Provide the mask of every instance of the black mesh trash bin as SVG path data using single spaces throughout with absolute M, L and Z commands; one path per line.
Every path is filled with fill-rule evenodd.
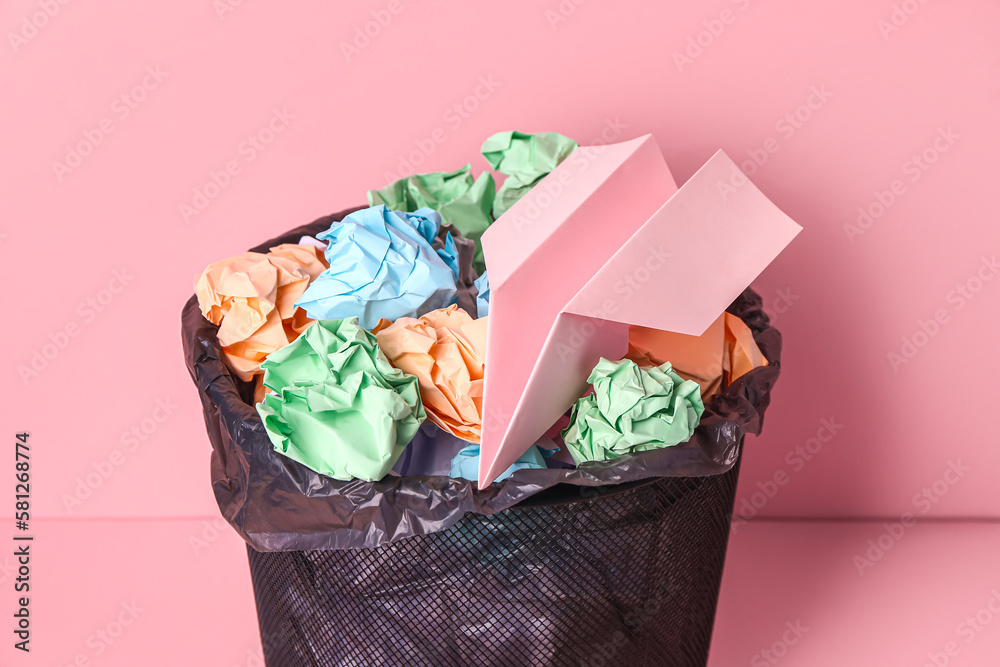
M 433 534 L 403 540 L 372 549 L 263 552 L 248 548 L 264 650 L 269 666 L 391 665 L 447 666 L 622 665 L 659 667 L 705 665 L 733 507 L 737 468 L 716 476 L 663 478 L 588 498 L 565 498 L 551 504 L 514 508 L 490 517 L 470 513 L 454 527 Z
M 253 388 L 233 377 L 222 362 L 214 326 L 204 320 L 193 298 L 185 307 L 182 320 L 186 361 L 201 397 L 212 446 L 212 483 L 223 516 L 246 541 L 267 667 L 456 666 L 703 666 L 706 662 L 729 531 L 744 433 L 758 433 L 780 365 L 780 334 L 769 326 L 758 296 L 748 289 L 729 309 L 746 321 L 770 365 L 749 372 L 709 402 L 695 435 L 682 445 L 568 469 L 524 470 L 481 491 L 468 481 L 439 476 L 389 476 L 378 482 L 331 480 L 275 453 L 252 404 Z M 349 210 L 296 229 L 253 250 L 260 250 L 326 229 Z

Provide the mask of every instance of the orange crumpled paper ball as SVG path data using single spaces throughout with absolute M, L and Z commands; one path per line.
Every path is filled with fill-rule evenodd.
M 403 317 L 391 323 L 383 318 L 374 329 L 379 347 L 395 367 L 417 377 L 422 402 L 429 418 L 448 433 L 472 443 L 481 443 L 482 397 L 487 324 L 488 318 L 473 319 L 468 313 L 453 305 L 445 308 L 432 311 L 419 318 Z
M 668 361 L 683 379 L 693 380 L 701 386 L 703 400 L 707 402 L 709 398 L 722 391 L 740 377 L 754 368 L 769 365 L 755 341 L 752 332 L 740 318 L 727 312 L 722 315 L 702 336 L 698 337 L 634 326 L 630 327 L 629 346 L 626 358 L 634 361 L 640 366 L 659 366 Z
M 209 265 L 196 281 L 195 290 L 202 312 L 208 320 L 219 326 L 218 337 L 227 363 L 237 376 L 247 382 L 260 373 L 259 366 L 268 354 L 295 340 L 312 321 L 295 304 L 310 282 L 327 267 L 322 251 L 313 245 L 283 244 L 272 248 L 266 253 L 247 252 Z

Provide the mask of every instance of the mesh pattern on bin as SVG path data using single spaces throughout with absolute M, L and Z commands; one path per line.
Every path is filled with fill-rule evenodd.
M 618 492 L 584 491 L 591 497 L 563 503 L 511 509 L 489 517 L 470 513 L 451 529 L 366 550 L 263 552 L 248 550 L 267 667 L 475 666 L 626 665 L 630 667 L 703 666 L 706 662 L 727 543 L 739 466 L 722 475 L 693 478 L 664 478 Z

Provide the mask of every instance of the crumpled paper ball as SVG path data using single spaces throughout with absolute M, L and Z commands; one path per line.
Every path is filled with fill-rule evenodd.
M 319 241 L 315 238 L 311 236 L 305 235 L 299 238 L 298 244 L 303 245 L 311 245 L 315 246 L 321 250 L 321 251 L 325 251 L 329 244 Z
M 725 384 L 728 386 L 754 368 L 769 365 L 767 360 L 758 346 L 749 327 L 737 316 L 730 313 L 725 313 L 725 348 L 723 360 L 723 366 L 725 373 Z
M 471 444 L 459 451 L 451 463 L 450 477 L 465 479 L 471 481 L 478 481 L 478 470 L 480 454 L 480 444 Z M 494 482 L 502 481 L 510 477 L 516 470 L 525 469 L 546 469 L 545 454 L 537 445 L 532 445 L 518 459 L 494 480 Z
M 492 168 L 508 176 L 496 194 L 493 210 L 493 218 L 498 218 L 565 159 L 578 147 L 577 142 L 556 132 L 544 132 L 531 134 L 514 131 L 506 131 L 491 135 L 482 145 L 481 152 Z
M 477 271 L 482 271 L 485 266 L 478 240 L 492 222 L 491 212 L 494 202 L 496 188 L 492 175 L 488 172 L 481 173 L 478 178 L 473 179 L 470 164 L 456 171 L 415 174 L 398 180 L 378 190 L 369 190 L 367 194 L 370 207 L 382 204 L 393 210 L 414 212 L 422 208 L 435 209 L 446 223 L 450 223 L 460 230 L 463 236 L 472 240 L 476 247 L 474 262 Z
M 319 249 L 309 245 L 284 244 L 273 248 L 268 254 L 248 252 L 209 265 L 196 281 L 195 288 L 201 311 L 208 320 L 219 326 L 218 337 L 226 362 L 241 380 L 248 381 L 258 374 L 260 363 L 272 352 L 283 347 L 296 338 L 311 321 L 304 312 L 295 307 L 295 302 L 305 291 L 310 281 L 327 267 Z
M 647 368 L 640 367 L 630 360 L 612 361 L 601 358 L 588 379 L 593 388 L 593 393 L 580 398 L 572 409 L 569 425 L 562 433 L 565 444 L 578 465 L 588 461 L 612 460 L 625 454 L 671 446 L 690 439 L 704 411 L 699 385 L 676 374 L 669 363 Z
M 322 272 L 326 270 L 329 266 L 323 255 L 323 249 L 313 244 L 303 244 L 285 243 L 269 249 L 268 257 L 281 257 L 295 262 L 306 272 L 311 280 L 315 280 Z
M 429 418 L 447 432 L 466 441 L 479 443 L 481 438 L 482 410 L 482 395 L 488 318 L 473 319 L 469 314 L 455 306 L 430 312 L 419 318 L 401 318 L 391 323 L 383 321 L 375 329 L 378 346 L 394 366 L 417 378 L 423 404 Z
M 420 398 L 417 379 L 392 366 L 379 349 L 374 336 L 360 327 L 356 318 L 315 322 L 294 342 L 271 354 L 263 364 L 265 386 L 272 391 L 256 407 L 275 450 L 321 474 L 340 480 L 361 479 L 368 481 L 379 480 L 389 472 L 426 417 Z
M 476 301 L 477 311 L 477 316 L 481 318 L 488 316 L 489 310 L 490 289 L 489 284 L 488 273 L 485 272 L 475 280 L 474 285 L 477 291 Z
M 698 382 L 701 387 L 702 401 L 708 401 L 753 368 L 769 364 L 757 345 L 749 328 L 739 317 L 728 312 L 723 314 L 701 337 L 690 336 L 642 327 L 632 326 L 629 331 L 629 347 L 626 357 L 641 366 L 657 366 L 669 360 L 675 371 L 683 378 Z
M 357 317 L 362 327 L 372 329 L 382 317 L 393 321 L 400 317 L 413 317 L 455 302 L 457 290 L 455 276 L 431 245 L 440 225 L 440 216 L 428 208 L 413 213 L 391 211 L 381 205 L 352 213 L 316 238 L 330 241 L 325 254 L 330 267 L 311 283 L 296 305 L 305 309 L 311 318 L 321 320 Z

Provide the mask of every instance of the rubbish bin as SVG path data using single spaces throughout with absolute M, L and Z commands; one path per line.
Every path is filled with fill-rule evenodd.
M 204 319 L 192 298 L 181 316 L 186 362 L 200 394 L 212 446 L 212 483 L 223 516 L 246 541 L 267 667 L 468 666 L 647 665 L 659 667 L 705 665 L 726 550 L 744 433 L 758 433 L 780 365 L 780 334 L 770 327 L 758 296 L 749 289 L 728 309 L 746 322 L 769 363 L 742 376 L 709 402 L 696 433 L 688 443 L 567 470 L 524 470 L 481 491 L 468 481 L 439 476 L 389 476 L 377 482 L 331 480 L 274 452 L 252 404 L 253 387 L 232 376 L 222 361 L 214 326 Z M 258 247 L 258 251 L 326 229 L 354 208 L 302 226 Z
M 563 498 L 549 504 L 515 507 L 490 517 L 469 513 L 460 523 L 441 532 L 405 539 L 373 549 L 267 552 L 248 549 L 264 651 L 268 666 L 417 665 L 430 667 L 579 665 L 692 666 L 706 663 L 729 530 L 737 478 L 736 467 L 716 476 L 663 478 L 592 497 Z

